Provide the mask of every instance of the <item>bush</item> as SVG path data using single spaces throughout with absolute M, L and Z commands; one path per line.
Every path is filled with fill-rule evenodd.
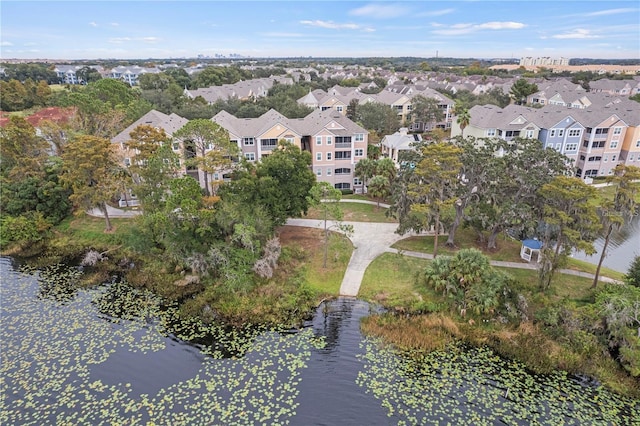
M 53 225 L 39 212 L 29 212 L 27 214 L 15 217 L 7 216 L 3 217 L 0 222 L 0 245 L 4 246 L 9 243 L 19 243 L 22 245 L 27 245 L 38 242 L 45 238 L 47 232 Z
M 640 287 L 640 256 L 635 256 L 631 264 L 627 273 L 624 277 L 627 284 L 637 287 Z

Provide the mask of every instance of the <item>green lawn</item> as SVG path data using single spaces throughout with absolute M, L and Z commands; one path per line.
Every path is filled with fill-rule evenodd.
M 343 220 L 346 221 L 371 222 L 380 222 L 393 223 L 397 222 L 395 219 L 387 217 L 385 214 L 388 209 L 374 205 L 359 203 L 340 202 L 340 206 L 343 212 Z M 316 208 L 312 208 L 304 218 L 313 219 L 322 219 L 322 213 Z
M 479 243 L 477 233 L 471 229 L 467 228 L 459 228 L 456 234 L 455 241 L 456 247 L 452 248 L 445 246 L 447 239 L 447 235 L 440 235 L 438 241 L 438 254 L 455 254 L 459 249 L 470 248 L 475 248 L 480 250 L 493 260 L 521 262 L 520 255 L 520 242 L 504 236 L 500 236 L 497 241 L 497 250 L 487 250 L 485 245 Z M 409 237 L 394 244 L 393 247 L 401 250 L 414 251 L 426 253 L 433 253 L 434 249 L 434 236 L 421 236 L 419 237 Z

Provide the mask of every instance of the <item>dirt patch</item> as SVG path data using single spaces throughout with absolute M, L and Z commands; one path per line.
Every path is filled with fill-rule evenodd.
M 306 251 L 313 251 L 323 246 L 323 230 L 312 228 L 292 226 L 282 226 L 277 230 L 282 246 L 293 246 L 302 248 Z

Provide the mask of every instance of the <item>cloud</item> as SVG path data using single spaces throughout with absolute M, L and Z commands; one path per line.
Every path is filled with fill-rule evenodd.
M 618 14 L 624 14 L 637 12 L 640 9 L 634 8 L 618 8 L 616 9 L 611 9 L 594 12 L 582 14 L 581 16 L 592 17 L 598 16 L 602 16 Z
M 441 16 L 452 13 L 456 10 L 452 8 L 448 8 L 450 9 L 445 9 L 430 11 L 420 13 L 416 16 L 422 17 L 426 17 Z
M 559 39 L 589 39 L 600 38 L 600 36 L 591 33 L 591 31 L 586 29 L 575 29 L 575 30 L 563 34 L 559 34 L 551 36 L 552 38 Z
M 499 21 L 493 21 L 480 24 L 475 24 L 463 23 L 451 25 L 449 28 L 440 29 L 431 31 L 433 34 L 442 35 L 461 35 L 486 30 L 512 30 L 526 28 L 525 24 L 517 22 L 507 21 L 503 22 Z
M 405 6 L 394 4 L 370 4 L 359 8 L 351 10 L 348 14 L 355 16 L 362 16 L 380 19 L 400 17 L 409 13 L 409 9 Z
M 265 33 L 260 33 L 261 36 L 266 37 L 287 38 L 295 38 L 302 37 L 305 35 L 301 33 L 277 32 L 267 32 Z
M 126 42 L 131 41 L 133 40 L 129 37 L 116 37 L 112 38 L 109 38 L 108 41 L 110 43 L 116 44 L 120 44 Z
M 141 40 L 147 43 L 155 43 L 161 40 L 157 37 L 151 36 L 147 36 L 149 37 L 143 37 Z
M 89 25 L 93 27 L 97 27 L 99 25 L 94 21 L 90 22 L 89 21 Z
M 357 30 L 362 29 L 369 30 L 368 28 L 364 28 L 358 24 L 350 23 L 336 23 L 332 21 L 314 20 L 304 20 L 299 22 L 304 25 L 329 29 L 342 29 Z
M 109 24 L 114 27 L 118 27 L 119 25 L 120 24 L 116 22 L 113 22 Z
M 0 41 L 0 46 L 13 46 L 13 43 L 6 41 L 2 41 L 1 43 Z

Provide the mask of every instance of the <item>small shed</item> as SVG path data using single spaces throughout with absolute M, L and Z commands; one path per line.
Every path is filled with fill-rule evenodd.
M 522 241 L 521 253 L 520 254 L 521 258 L 529 262 L 532 260 L 533 255 L 536 255 L 537 262 L 541 261 L 540 260 L 540 253 L 542 246 L 542 242 L 536 239 L 527 239 Z

